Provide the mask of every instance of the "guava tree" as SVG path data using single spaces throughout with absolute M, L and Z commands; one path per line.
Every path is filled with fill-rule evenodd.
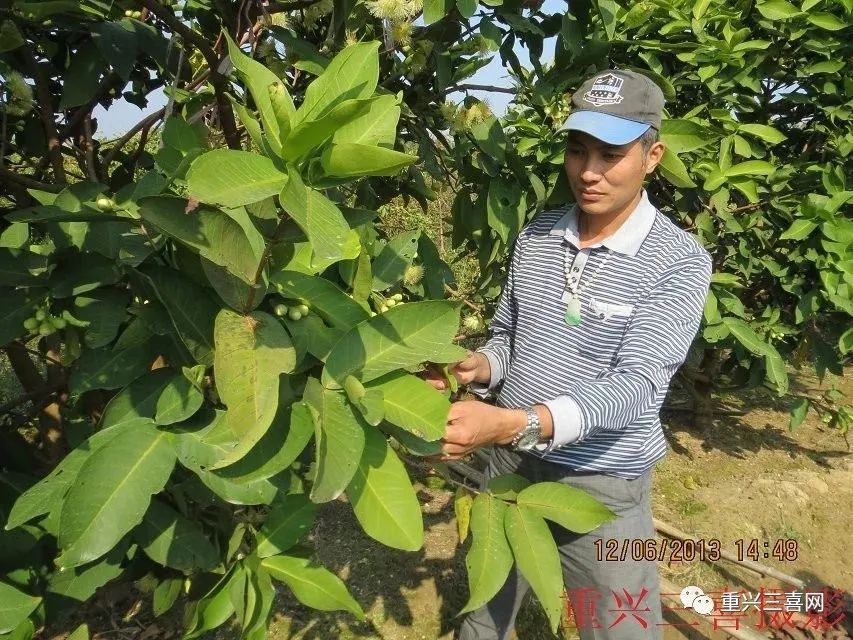
M 416 230 L 385 238 L 376 223 L 376 208 L 401 193 L 425 201 L 433 195 L 418 165 L 440 176 L 449 159 L 440 106 L 445 92 L 484 62 L 465 30 L 470 7 L 441 9 L 448 16 L 423 29 L 409 23 L 421 8 L 413 4 L 231 3 L 87 2 L 7 2 L 0 16 L 0 70 L 4 79 L 0 264 L 0 343 L 25 394 L 7 404 L 0 465 L 0 638 L 27 638 L 112 580 L 146 574 L 158 616 L 180 601 L 185 608 L 185 638 L 194 638 L 231 620 L 243 638 L 265 638 L 277 581 L 310 608 L 364 613 L 336 575 L 315 563 L 305 538 L 321 505 L 345 495 L 365 533 L 392 547 L 415 551 L 424 543 L 421 509 L 401 456 L 434 454 L 444 428 L 450 399 L 414 375 L 423 364 L 459 360 L 460 301 L 444 299 L 452 275 L 432 239 Z M 556 484 L 526 485 L 511 477 L 488 493 L 459 498 L 460 522 L 470 523 L 473 540 L 469 555 L 470 609 L 490 599 L 516 561 L 529 578 L 556 628 L 562 606 L 560 564 L 545 518 L 586 532 L 613 515 L 586 495 Z M 165 90 L 169 103 L 114 142 L 98 139 L 95 108 L 123 99 L 142 104 L 157 87 Z M 406 42 L 416 29 L 433 48 L 425 66 L 426 49 Z M 157 125 L 158 145 L 146 144 Z

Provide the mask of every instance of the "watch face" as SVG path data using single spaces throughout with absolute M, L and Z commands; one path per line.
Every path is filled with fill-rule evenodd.
M 518 448 L 527 449 L 531 448 L 538 443 L 541 433 L 541 431 L 537 429 L 532 429 L 521 437 L 518 443 Z

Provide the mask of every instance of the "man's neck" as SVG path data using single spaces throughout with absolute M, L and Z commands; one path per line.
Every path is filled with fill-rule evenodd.
M 601 215 L 589 215 L 579 207 L 578 224 L 578 232 L 581 248 L 586 248 L 601 242 L 615 233 L 630 216 L 638 205 L 642 198 L 641 190 L 634 199 L 621 211 L 613 214 Z

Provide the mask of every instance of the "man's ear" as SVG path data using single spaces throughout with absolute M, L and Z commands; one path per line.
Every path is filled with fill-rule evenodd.
M 646 155 L 645 169 L 648 176 L 650 174 L 656 169 L 662 158 L 666 149 L 665 144 L 660 141 L 656 141 L 650 148 Z

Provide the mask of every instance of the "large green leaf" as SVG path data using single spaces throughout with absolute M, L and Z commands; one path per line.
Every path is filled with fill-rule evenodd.
M 32 272 L 43 273 L 47 267 L 47 258 L 27 250 L 0 248 L 0 286 L 26 286 L 39 283 L 40 278 Z
M 209 570 L 215 567 L 219 561 L 217 550 L 209 540 L 207 535 L 197 523 L 183 516 L 165 503 L 157 499 L 153 499 L 140 525 L 134 532 L 135 539 L 150 558 L 161 565 L 182 571 L 199 570 Z
M 107 349 L 85 350 L 79 359 L 74 362 L 69 379 L 69 389 L 76 395 L 92 389 L 113 389 L 123 387 L 142 375 L 147 371 L 151 362 L 158 355 L 151 352 L 149 345 L 140 344 L 118 351 L 114 351 Z
M 307 304 L 329 324 L 342 330 L 348 330 L 369 317 L 368 312 L 340 289 L 337 285 L 326 278 L 304 274 L 293 271 L 282 271 L 271 275 L 270 280 L 284 296 L 301 301 Z
M 756 355 L 764 355 L 767 345 L 746 322 L 738 318 L 728 316 L 723 318 L 723 321 L 738 341 L 752 353 Z
M 293 129 L 285 141 L 282 152 L 283 157 L 287 162 L 292 162 L 317 149 L 333 135 L 338 129 L 361 119 L 370 107 L 372 100 L 368 99 L 349 99 L 341 102 L 318 118 L 302 121 Z
M 204 205 L 187 212 L 188 202 L 180 198 L 156 196 L 140 200 L 139 213 L 144 219 L 213 263 L 223 267 L 247 283 L 252 284 L 258 269 L 258 256 L 240 224 L 224 212 Z
M 314 609 L 324 611 L 345 610 L 350 612 L 360 619 L 364 619 L 364 614 L 360 606 L 352 597 L 341 580 L 327 569 L 317 565 L 305 558 L 279 555 L 262 560 L 261 565 L 276 579 L 286 583 L 300 602 Z
M 226 207 L 237 207 L 261 201 L 280 192 L 287 181 L 287 175 L 278 169 L 270 159 L 253 152 L 225 149 L 217 149 L 203 154 L 194 160 L 187 174 L 187 182 L 191 196 L 202 202 L 220 205 Z
M 394 372 L 366 384 L 367 389 L 375 389 L 382 392 L 385 420 L 406 430 L 427 441 L 434 441 L 444 436 L 450 404 L 448 398 L 425 381 L 418 377 L 404 372 Z
M 101 429 L 121 427 L 128 425 L 135 426 L 152 424 L 156 412 L 158 401 L 164 389 L 174 378 L 176 374 L 171 368 L 161 368 L 139 378 L 120 391 L 110 400 L 105 409 L 101 421 Z
M 734 165 L 725 170 L 725 177 L 733 177 L 745 175 L 769 175 L 777 168 L 769 162 L 758 160 L 750 160 L 745 162 Z
M 401 170 L 417 161 L 417 157 L 382 147 L 346 142 L 328 144 L 320 159 L 324 174 L 328 176 L 347 178 L 363 176 L 388 176 L 397 174 Z
M 150 266 L 141 272 L 147 278 L 166 310 L 181 340 L 198 363 L 209 365 L 214 363 L 214 322 L 220 307 L 212 297 L 207 289 L 202 288 L 177 270 L 163 267 Z M 192 300 L 192 304 L 187 304 L 187 300 Z
M 709 129 L 691 120 L 677 119 L 667 119 L 662 121 L 661 136 L 667 147 L 676 155 L 696 150 L 714 141 L 714 137 Z
M 770 0 L 758 3 L 756 9 L 765 17 L 771 20 L 786 20 L 799 14 L 800 10 L 795 6 L 786 0 Z
M 41 602 L 41 597 L 32 596 L 4 582 L 0 582 L 0 634 L 5 634 L 11 632 L 31 614 Z
M 216 317 L 215 330 L 216 353 L 214 365 L 218 391 L 222 400 L 228 408 L 227 419 L 231 428 L 238 437 L 266 430 L 276 413 L 279 396 L 278 378 L 281 374 L 292 372 L 295 364 L 295 352 L 289 337 L 279 322 L 269 314 L 259 311 L 243 316 L 224 308 Z
M 323 73 L 308 86 L 303 103 L 296 112 L 295 120 L 300 122 L 317 119 L 336 105 L 347 99 L 358 99 L 372 96 L 377 85 L 379 72 L 378 49 L 380 42 L 374 41 L 348 46 L 333 58 Z
M 786 368 L 785 362 L 776 349 L 771 344 L 764 344 L 764 351 L 767 377 L 775 386 L 779 397 L 786 395 L 789 389 L 789 380 Z
M 348 375 L 354 375 L 366 383 L 394 370 L 413 366 L 426 361 L 438 363 L 455 362 L 465 357 L 467 351 L 452 343 L 459 326 L 460 304 L 448 301 L 424 301 L 396 306 L 384 313 L 363 322 L 342 337 L 328 356 L 323 374 L 323 384 L 331 388 L 339 388 Z
M 89 600 L 97 590 L 113 579 L 118 578 L 123 572 L 122 563 L 126 560 L 126 556 L 129 546 L 129 537 L 125 537 L 123 541 L 114 548 L 101 559 L 84 565 L 56 570 L 48 579 L 47 592 L 46 596 L 48 608 L 65 607 L 72 603 L 83 603 Z
M 204 400 L 202 392 L 183 374 L 175 374 L 166 384 L 157 400 L 155 408 L 154 422 L 161 426 L 173 424 L 185 420 L 193 415 L 201 406 Z
M 501 177 L 493 178 L 489 183 L 486 205 L 488 225 L 495 230 L 504 243 L 509 243 L 519 232 L 523 223 L 522 192 L 517 182 L 513 182 Z
M 351 229 L 343 215 L 336 205 L 320 192 L 305 185 L 296 170 L 291 170 L 287 184 L 279 196 L 281 205 L 303 231 L 311 243 L 314 256 L 331 261 L 356 258 L 360 250 L 358 235 Z
M 344 393 L 323 388 L 315 378 L 309 378 L 305 386 L 304 399 L 312 411 L 315 419 L 315 430 L 316 452 L 315 468 L 310 496 L 312 501 L 319 503 L 328 502 L 335 499 L 342 494 L 350 482 L 362 457 L 365 439 L 363 426 L 363 421 L 348 402 Z
M 302 402 L 282 406 L 281 400 L 277 414 L 269 428 L 263 436 L 249 451 L 233 464 L 222 465 L 223 461 L 228 462 L 233 456 L 233 452 L 222 456 L 210 467 L 219 469 L 219 475 L 235 483 L 247 483 L 268 478 L 280 472 L 291 465 L 303 451 L 314 434 L 314 424 L 310 409 Z
M 264 558 L 279 554 L 294 546 L 309 533 L 317 511 L 317 505 L 304 494 L 291 494 L 284 497 L 282 501 L 275 503 L 257 536 L 257 557 Z
M 776 144 L 784 141 L 787 137 L 777 129 L 768 125 L 756 124 L 739 124 L 738 131 L 742 133 L 746 133 L 757 137 L 771 144 Z
M 382 95 L 369 100 L 367 110 L 362 114 L 336 129 L 332 137 L 332 142 L 341 144 L 345 142 L 387 147 L 393 146 L 396 136 L 396 129 L 400 114 L 400 108 L 396 96 L 390 95 Z
M 66 497 L 61 512 L 58 545 L 63 550 L 56 563 L 63 567 L 77 566 L 98 558 L 114 547 L 123 536 L 141 521 L 154 493 L 162 489 L 173 469 L 176 457 L 166 434 L 153 427 L 141 425 L 135 429 L 123 432 L 93 453 L 84 463 Z
M 375 539 L 390 547 L 413 551 L 420 549 L 423 544 L 423 520 L 418 499 L 404 466 L 381 432 L 368 426 L 365 430 L 365 441 L 364 452 L 346 492 L 358 520 L 365 532 Z
M 615 513 L 583 491 L 558 482 L 540 482 L 522 489 L 518 494 L 516 501 L 519 506 L 544 518 L 554 521 L 570 531 L 578 533 L 588 533 L 602 524 L 615 518 Z
M 113 288 L 101 288 L 75 298 L 72 313 L 79 321 L 88 322 L 84 335 L 84 343 L 91 348 L 97 348 L 106 346 L 115 338 L 121 325 L 125 321 L 127 314 L 126 309 L 130 301 L 130 296 L 129 292 Z
M 475 499 L 472 507 L 469 526 L 472 537 L 472 543 L 466 557 L 466 563 L 469 586 L 469 599 L 460 613 L 476 610 L 492 599 L 506 581 L 513 564 L 513 557 L 504 528 L 504 521 L 507 508 L 507 503 L 486 493 L 480 493 Z
M 536 513 L 520 505 L 509 505 L 505 514 L 504 525 L 507 539 L 519 569 L 530 585 L 549 619 L 552 632 L 557 632 L 563 607 L 561 598 L 563 587 L 563 580 L 560 559 L 556 544 L 546 522 Z
M 818 224 L 812 220 L 798 219 L 793 221 L 790 227 L 779 236 L 779 240 L 790 240 L 799 241 L 804 239 L 810 235 L 818 226 Z
M 405 231 L 393 237 L 382 249 L 372 265 L 373 281 L 373 289 L 382 290 L 392 286 L 401 281 L 407 268 L 411 265 L 418 248 L 418 241 L 422 233 L 419 229 L 411 231 Z
M 667 180 L 676 187 L 687 188 L 695 187 L 697 185 L 691 179 L 683 162 L 672 150 L 666 149 L 659 165 L 660 171 Z

